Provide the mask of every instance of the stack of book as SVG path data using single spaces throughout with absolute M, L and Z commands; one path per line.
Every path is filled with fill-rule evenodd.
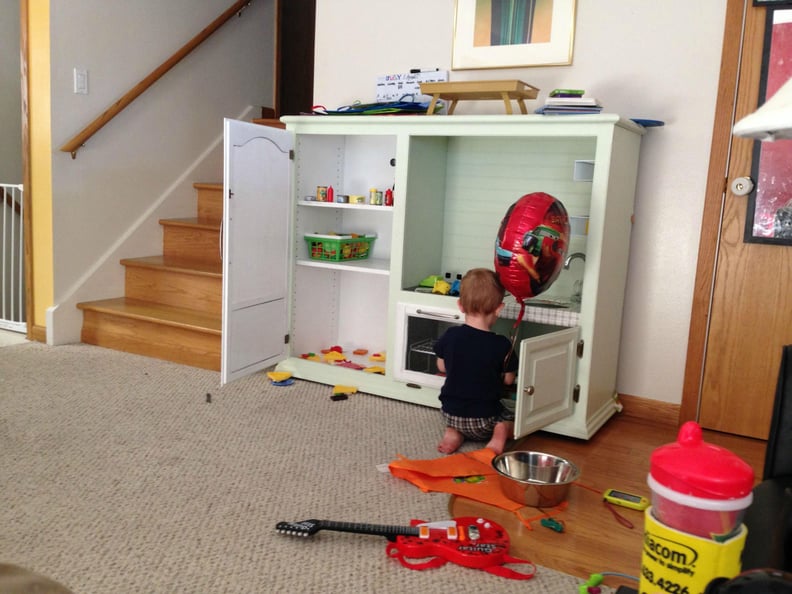
M 535 110 L 535 113 L 546 115 L 596 114 L 602 112 L 602 107 L 598 100 L 592 97 L 585 96 L 585 91 L 581 90 L 556 89 L 550 93 L 543 106 Z

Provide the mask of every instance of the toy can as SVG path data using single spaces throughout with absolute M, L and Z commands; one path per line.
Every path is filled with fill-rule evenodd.
M 349 195 L 339 194 L 337 194 L 335 198 L 336 202 L 339 203 L 349 203 Z
M 680 428 L 677 441 L 657 448 L 652 454 L 650 460 L 650 472 L 647 480 L 652 492 L 652 504 L 655 517 L 665 525 L 700 537 L 718 540 L 725 538 L 740 526 L 746 508 L 751 504 L 754 475 L 752 467 L 733 453 L 721 447 L 703 442 L 701 426 L 691 420 Z
M 316 200 L 319 201 L 327 201 L 327 190 L 328 190 L 327 186 L 317 186 L 316 195 Z
M 650 506 L 645 512 L 644 542 L 641 563 L 641 572 L 639 584 L 639 594 L 648 594 L 675 592 L 693 594 L 702 594 L 714 578 L 732 578 L 741 572 L 741 556 L 747 535 L 747 528 L 743 525 L 726 540 L 722 542 L 699 537 L 669 527 L 658 521 Z
M 365 196 L 361 195 L 350 195 L 349 198 L 349 203 L 354 204 L 365 204 Z
M 372 205 L 382 205 L 382 192 L 375 188 L 371 188 L 369 194 L 369 203 Z
M 702 594 L 713 579 L 734 577 L 740 573 L 742 552 L 747 532 L 742 520 L 745 509 L 751 504 L 754 473 L 750 465 L 728 450 L 703 441 L 701 426 L 692 421 L 683 424 L 678 433 L 677 441 L 655 449 L 650 458 L 650 472 L 647 480 L 652 492 L 652 505 L 645 510 L 645 526 L 639 590 L 640 594 L 652 594 L 656 592 L 685 592 L 689 594 Z

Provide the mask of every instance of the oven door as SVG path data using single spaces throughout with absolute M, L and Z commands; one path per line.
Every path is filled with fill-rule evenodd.
M 394 361 L 394 378 L 405 382 L 438 389 L 442 387 L 445 378 L 437 369 L 434 345 L 439 338 L 448 328 L 465 322 L 465 315 L 456 308 L 442 308 L 413 304 L 397 303 L 396 351 Z

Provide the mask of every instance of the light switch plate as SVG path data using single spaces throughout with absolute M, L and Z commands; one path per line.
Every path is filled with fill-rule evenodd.
M 84 69 L 74 68 L 73 75 L 74 93 L 88 95 L 88 71 Z

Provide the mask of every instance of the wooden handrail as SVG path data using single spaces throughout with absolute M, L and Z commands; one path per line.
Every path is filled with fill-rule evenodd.
M 199 45 L 210 36 L 234 15 L 243 11 L 254 0 L 238 0 L 191 40 L 125 94 L 98 117 L 59 149 L 64 152 L 69 152 L 74 160 L 78 151 L 85 143 L 90 138 L 140 95 L 144 92 Z
M 17 202 L 12 194 L 6 188 L 2 188 L 3 196 L 3 203 L 7 206 L 13 209 L 16 214 L 21 214 L 21 205 Z

